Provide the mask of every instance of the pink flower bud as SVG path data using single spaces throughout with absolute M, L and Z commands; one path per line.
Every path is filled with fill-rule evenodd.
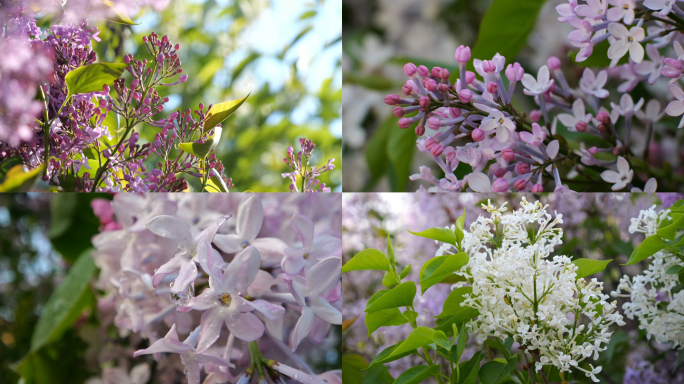
M 417 125 L 414 131 L 416 135 L 421 136 L 425 133 L 425 127 L 422 125 Z
M 555 56 L 551 56 L 547 61 L 548 68 L 551 70 L 556 70 L 560 68 L 561 66 L 561 62 L 559 58 Z
M 516 172 L 520 175 L 523 175 L 529 173 L 530 169 L 530 168 L 529 164 L 525 163 L 518 163 L 515 168 Z
M 164 60 L 164 56 L 161 52 L 159 55 L 158 53 L 157 60 L 157 61 L 160 66 L 163 62 Z
M 385 97 L 384 102 L 388 105 L 396 105 L 400 102 L 400 98 L 399 96 L 395 94 L 392 94 Z
M 437 86 L 437 88 L 440 92 L 445 94 L 448 93 L 449 89 L 449 86 L 445 83 L 439 83 Z
M 402 88 L 402 92 L 407 96 L 411 95 L 413 88 L 411 86 L 407 85 L 403 85 Z
M 586 131 L 588 127 L 587 123 L 583 121 L 579 121 L 575 126 L 576 130 L 580 132 L 584 132 Z
M 502 168 L 499 168 L 494 171 L 494 176 L 498 177 L 499 178 L 503 177 L 506 173 L 506 169 Z
M 398 123 L 399 127 L 403 129 L 409 128 L 411 124 L 410 119 L 406 118 L 401 118 Z
M 622 149 L 622 147 L 620 146 L 616 146 L 615 148 L 614 146 L 612 153 L 613 151 L 613 154 L 617 156 L 618 155 L 621 153 Z
M 495 72 L 496 70 L 496 66 L 493 61 L 489 60 L 484 60 L 482 63 L 482 68 L 485 73 L 490 74 Z
M 492 188 L 494 192 L 498 192 L 500 193 L 507 192 L 508 188 L 508 181 L 502 178 L 497 178 L 492 185 Z
M 543 186 L 540 184 L 535 184 L 532 189 L 532 192 L 535 193 L 539 193 L 543 192 Z
M 497 84 L 493 82 L 489 82 L 487 85 L 487 92 L 492 93 L 490 94 L 494 94 L 497 92 L 497 88 L 498 88 Z
M 425 145 L 426 149 L 430 150 L 432 146 L 436 144 L 436 140 L 433 138 L 431 137 L 426 140 Z
M 502 154 L 502 158 L 506 161 L 510 162 L 514 160 L 515 158 L 515 153 L 513 150 L 509 149 L 505 149 L 501 152 Z
M 431 72 L 432 76 L 436 78 L 441 78 L 441 74 L 442 68 L 440 67 L 433 67 L 432 71 Z
M 514 187 L 519 191 L 520 191 L 524 190 L 527 185 L 527 181 L 523 179 L 519 179 L 514 183 Z
M 458 94 L 458 96 L 461 102 L 465 103 L 469 103 L 471 100 L 473 96 L 472 91 L 471 91 L 468 89 L 462 89 Z
M 138 79 L 134 79 L 131 84 L 131 89 L 136 89 L 139 85 L 139 81 Z
M 403 108 L 399 106 L 397 106 L 393 108 L 393 115 L 398 118 L 402 118 L 403 117 L 405 112 Z
M 450 116 L 453 118 L 457 118 L 461 116 L 462 114 L 462 110 L 458 108 L 450 107 L 449 110 Z
M 476 142 L 482 141 L 485 137 L 485 132 L 478 128 L 476 128 L 472 131 L 471 135 L 472 139 Z
M 440 144 L 436 144 L 432 146 L 431 151 L 432 155 L 435 156 L 439 156 L 443 153 L 444 149 L 444 147 Z
M 462 64 L 466 63 L 470 60 L 471 56 L 471 51 L 469 47 L 462 45 L 456 49 L 454 57 L 456 61 Z
M 598 148 L 596 147 L 592 147 L 588 149 L 588 152 L 593 155 L 597 154 L 598 152 Z
M 404 67 L 404 72 L 406 76 L 411 77 L 416 74 L 417 70 L 417 66 L 412 63 L 407 63 Z
M 600 110 L 596 117 L 596 118 L 598 121 L 606 125 L 608 125 L 611 123 L 610 116 L 606 111 Z
M 474 83 L 476 76 L 474 72 L 468 71 L 467 70 L 465 78 L 467 86 L 468 85 L 473 84 L 473 81 Z
M 188 75 L 186 74 L 182 75 L 181 75 L 179 79 L 179 82 L 182 83 L 186 82 L 188 78 Z
M 422 96 L 419 101 L 419 105 L 424 109 L 428 109 L 429 108 L 431 103 L 431 99 L 427 96 Z
M 509 81 L 514 82 L 516 82 L 521 80 L 524 74 L 524 70 L 520 64 L 516 62 L 516 63 L 508 65 L 505 71 L 505 74 Z
M 420 65 L 417 70 L 419 75 L 423 77 L 427 76 L 429 75 L 429 71 L 427 67 L 423 65 Z
M 430 128 L 434 130 L 438 130 L 441 126 L 441 120 L 437 117 L 430 117 L 428 120 L 428 124 Z
M 428 78 L 427 78 L 425 82 L 425 88 L 429 91 L 434 92 L 437 88 L 437 83 L 435 80 Z
M 537 122 L 541 119 L 542 115 L 542 114 L 541 110 L 532 110 L 529 115 L 530 120 L 534 122 Z

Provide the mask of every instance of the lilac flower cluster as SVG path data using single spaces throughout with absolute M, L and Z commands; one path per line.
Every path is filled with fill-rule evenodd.
M 299 139 L 301 150 L 295 155 L 292 146 L 288 147 L 287 152 L 288 157 L 283 161 L 294 171 L 282 174 L 282 178 L 289 178 L 291 182 L 290 188 L 290 192 L 331 192 L 331 189 L 317 179 L 321 174 L 330 170 L 334 169 L 334 158 L 329 159 L 327 165 L 320 167 L 313 166 L 309 169 L 309 163 L 311 159 L 315 145 L 312 140 L 308 140 L 304 138 Z M 298 186 L 298 178 L 301 180 Z
M 655 191 L 657 184 L 655 168 L 664 162 L 676 163 L 680 160 L 677 153 L 668 154 L 652 141 L 663 115 L 680 116 L 684 114 L 684 92 L 675 82 L 684 76 L 684 50 L 679 42 L 684 30 L 684 14 L 673 1 L 648 0 L 639 8 L 634 0 L 591 0 L 584 5 L 572 0 L 558 7 L 559 21 L 569 23 L 576 28 L 568 37 L 571 44 L 580 49 L 575 59 L 582 62 L 592 54 L 594 46 L 607 39 L 610 46 L 608 53 L 612 68 L 599 70 L 585 69 L 577 85 L 573 87 L 563 74 L 561 60 L 551 56 L 535 75 L 527 74 L 519 63 L 506 63 L 506 58 L 497 54 L 490 60 L 473 60 L 474 73 L 466 70 L 472 55 L 469 47 L 459 46 L 454 56 L 458 66 L 457 80 L 447 68 L 418 66 L 408 62 L 403 71 L 410 78 L 402 88 L 403 95 L 388 95 L 384 102 L 392 107 L 401 129 L 413 127 L 418 138 L 416 142 L 419 151 L 430 155 L 445 175 L 441 180 L 426 166 L 420 166 L 420 173 L 411 176 L 411 180 L 422 180 L 431 184 L 430 190 L 490 192 L 531 191 L 565 191 L 590 183 L 609 185 L 612 190 Z M 658 99 L 634 101 L 630 93 L 641 80 L 653 86 L 661 76 L 670 78 L 669 92 L 674 99 L 664 111 Z M 538 108 L 527 113 L 512 105 L 518 82 L 522 85 L 524 94 L 532 97 Z M 558 121 L 571 133 L 578 132 L 602 144 L 589 147 L 562 137 L 558 128 Z M 612 103 L 606 84 L 613 76 L 626 80 L 617 88 L 618 98 Z M 466 163 L 473 171 L 460 179 L 455 174 L 460 163 Z M 672 47 L 674 58 L 661 56 L 659 48 Z M 628 52 L 629 63 L 615 67 Z M 647 20 L 650 24 L 647 38 L 642 27 Z M 638 122 L 641 130 L 632 129 L 634 120 Z M 645 51 L 651 60 L 643 60 Z M 678 127 L 684 126 L 684 118 Z
M 112 202 L 94 199 L 93 208 L 103 224 L 103 231 L 92 240 L 96 250 L 92 255 L 100 271 L 97 288 L 103 291 L 98 303 L 103 331 L 113 324 L 121 337 L 128 337 L 136 351 L 126 349 L 99 360 L 108 370 L 117 369 L 126 374 L 132 358 L 151 354 L 146 360 L 136 359 L 138 365 L 157 361 L 158 375 L 173 383 L 180 379 L 171 373 L 184 371 L 189 383 L 198 384 L 202 376 L 205 383 L 247 383 L 258 377 L 259 382 L 341 383 L 341 377 L 335 371 L 316 375 L 295 350 L 315 347 L 312 343 L 337 344 L 329 334 L 333 324 L 341 325 L 341 229 L 339 224 L 341 211 L 339 197 L 272 195 L 262 197 L 256 194 L 232 195 L 215 195 L 210 198 L 175 194 L 157 197 L 153 195 L 117 194 Z M 100 345 L 116 344 L 118 340 L 110 335 Z M 117 359 L 118 366 L 110 367 Z

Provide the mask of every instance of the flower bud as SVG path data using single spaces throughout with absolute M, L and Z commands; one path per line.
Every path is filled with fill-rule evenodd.
M 432 146 L 431 151 L 432 155 L 435 156 L 439 156 L 443 153 L 444 149 L 444 147 L 440 144 L 436 144 Z
M 494 172 L 494 176 L 499 178 L 503 177 L 506 173 L 506 169 L 504 168 L 500 168 L 499 166 Z
M 442 126 L 441 121 L 438 117 L 433 117 L 435 116 L 428 118 L 428 124 L 430 128 L 434 130 L 438 130 Z
M 404 72 L 406 76 L 411 77 L 416 74 L 417 70 L 417 66 L 412 63 L 407 63 L 404 67 Z
M 457 118 L 461 116 L 462 114 L 462 110 L 458 108 L 450 107 L 449 110 L 450 116 L 453 118 Z
M 476 142 L 482 141 L 485 137 L 485 132 L 478 128 L 476 128 L 472 131 L 471 135 L 472 139 Z
M 509 149 L 505 149 L 501 152 L 502 154 L 502 158 L 506 161 L 510 162 L 514 160 L 515 158 L 515 153 L 513 150 Z
M 532 110 L 529 115 L 530 120 L 534 122 L 537 122 L 541 119 L 542 115 L 542 114 L 541 110 Z
M 407 85 L 403 85 L 402 88 L 402 92 L 407 96 L 411 95 L 413 88 L 411 86 Z
M 540 184 L 535 184 L 532 189 L 532 192 L 535 193 L 539 193 L 543 192 L 543 186 Z
M 498 88 L 497 84 L 493 82 L 489 82 L 487 85 L 487 92 L 492 93 L 490 94 L 494 94 L 497 92 L 497 88 Z
M 409 128 L 411 124 L 410 119 L 406 118 L 401 118 L 398 123 L 399 127 L 403 129 Z
M 592 147 L 588 149 L 588 152 L 593 155 L 597 154 L 598 152 L 598 148 L 596 147 Z
M 609 125 L 611 123 L 610 116 L 606 111 L 600 110 L 596 117 L 596 118 L 599 122 L 605 124 L 605 125 Z
M 524 190 L 527 185 L 527 181 L 523 179 L 519 179 L 515 181 L 514 186 L 518 191 L 520 191 Z
M 509 185 L 508 186 L 508 181 L 503 178 L 497 178 L 492 185 L 492 188 L 494 192 L 498 192 L 500 193 L 507 192 Z
M 599 127 L 597 127 L 600 132 L 601 133 L 605 135 L 607 132 L 607 126 L 604 124 L 602 123 L 597 126 Z
M 423 65 L 422 65 L 417 68 L 417 70 L 418 74 L 423 77 L 427 76 L 429 75 L 429 71 L 427 67 Z
M 482 63 L 482 68 L 485 73 L 490 74 L 494 73 L 496 70 L 496 66 L 493 61 L 489 60 L 484 60 Z
M 425 88 L 429 91 L 434 92 L 437 88 L 437 82 L 434 80 L 430 78 L 426 78 L 428 79 L 425 79 Z
M 400 98 L 399 96 L 395 94 L 392 94 L 385 97 L 384 102 L 388 105 L 396 105 L 400 102 Z
M 522 78 L 524 74 L 524 70 L 520 64 L 516 62 L 517 63 L 509 64 L 505 70 L 505 74 L 509 81 L 514 82 L 520 81 Z
M 425 127 L 422 125 L 417 125 L 414 131 L 416 135 L 421 136 L 425 133 Z
M 471 51 L 469 47 L 462 45 L 456 49 L 454 57 L 456 61 L 462 64 L 464 64 L 468 62 L 471 58 Z
M 445 83 L 439 83 L 437 86 L 437 88 L 440 92 L 444 94 L 448 93 L 449 89 L 449 86 Z
M 548 68 L 551 70 L 556 70 L 560 68 L 561 66 L 561 62 L 559 58 L 555 56 L 551 56 L 547 61 Z
M 399 106 L 397 106 L 393 108 L 393 115 L 398 118 L 402 118 L 403 117 L 405 112 L 403 108 Z
M 467 86 L 468 85 L 473 84 L 473 81 L 474 83 L 476 76 L 474 72 L 468 71 L 467 70 L 465 78 Z
M 441 78 L 442 67 L 435 67 L 434 66 L 431 72 L 432 76 L 436 78 Z
M 426 140 L 425 145 L 426 149 L 430 150 L 432 146 L 433 146 L 438 143 L 436 141 L 434 138 L 431 137 Z
M 422 96 L 419 101 L 419 105 L 424 109 L 428 109 L 430 107 L 431 101 L 429 97 L 427 96 Z
M 182 83 L 186 82 L 188 78 L 188 75 L 186 74 L 182 75 L 181 75 L 179 79 L 179 82 Z
M 458 94 L 458 96 L 461 102 L 465 103 L 469 103 L 471 100 L 473 96 L 472 91 L 471 91 L 468 89 L 462 89 Z
M 579 121 L 575 126 L 576 130 L 580 132 L 584 132 L 586 131 L 588 127 L 587 123 L 583 121 Z
M 526 163 L 518 163 L 515 168 L 516 172 L 520 175 L 523 175 L 529 173 L 530 169 L 530 165 Z

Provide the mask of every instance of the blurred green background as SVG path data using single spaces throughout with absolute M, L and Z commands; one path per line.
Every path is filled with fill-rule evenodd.
M 99 23 L 101 42 L 95 45 L 100 62 L 121 62 L 124 54 L 133 54 L 137 59 L 150 58 L 141 38 L 151 32 L 168 36 L 171 42 L 180 44 L 179 54 L 184 74 L 189 75 L 188 82 L 174 86 L 158 88 L 159 94 L 170 98 L 163 113 L 155 117 L 166 117 L 175 110 L 197 109 L 200 102 L 207 105 L 242 98 L 251 91 L 249 99 L 236 113 L 223 123 L 223 135 L 216 151 L 235 187 L 232 191 L 287 192 L 289 184 L 280 175 L 289 170 L 283 160 L 288 146 L 299 149 L 298 138 L 306 137 L 318 144 L 311 164 L 325 164 L 328 158 L 336 158 L 336 169 L 323 175 L 321 179 L 335 191 L 341 189 L 341 0 L 172 0 L 162 12 L 150 7 L 143 7 L 138 14 L 129 16 L 139 25 L 130 26 L 112 23 Z M 160 128 L 143 125 L 139 130 L 142 140 L 152 140 Z

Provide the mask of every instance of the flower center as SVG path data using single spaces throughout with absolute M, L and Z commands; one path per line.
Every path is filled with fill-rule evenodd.
M 623 7 L 626 11 L 627 10 L 629 9 L 629 5 L 628 4 L 624 4 Z
M 251 244 L 249 242 L 245 240 L 246 241 L 243 241 L 242 245 L 244 250 L 246 248 Z
M 498 120 L 499 124 L 503 124 L 504 122 L 504 118 L 501 118 Z
M 232 301 L 231 295 L 227 293 L 223 293 L 219 298 L 220 302 L 224 305 L 229 307 Z
M 308 259 L 309 258 L 309 254 L 308 253 L 304 253 L 303 256 L 304 259 Z
M 633 42 L 633 37 L 631 36 L 629 36 L 628 39 L 629 42 Z

